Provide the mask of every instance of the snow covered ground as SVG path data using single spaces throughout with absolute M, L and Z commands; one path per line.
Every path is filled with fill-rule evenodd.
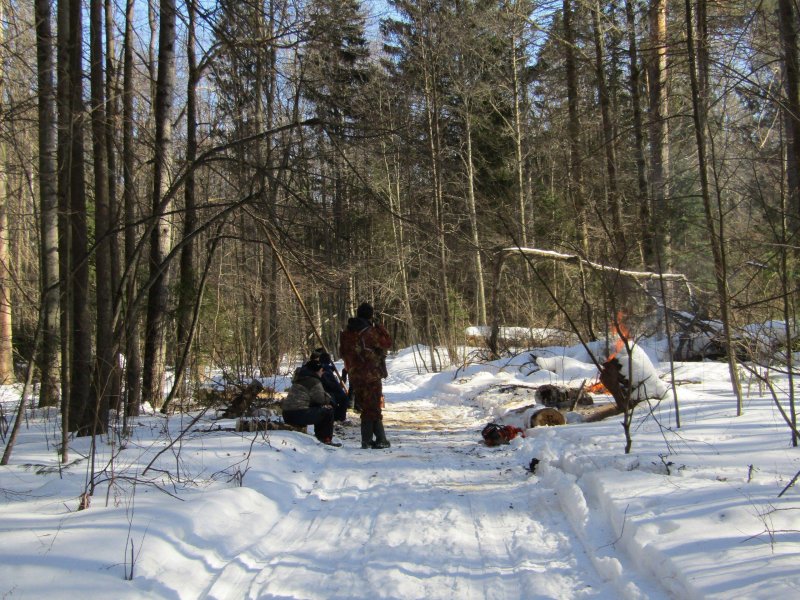
M 95 465 L 99 482 L 88 510 L 77 510 L 90 468 L 88 440 L 73 440 L 70 465 L 60 468 L 55 453 L 58 435 L 56 418 L 30 412 L 8 467 L 0 467 L 0 598 L 395 598 L 599 598 L 603 599 L 800 598 L 800 491 L 796 486 L 777 497 L 800 469 L 800 454 L 770 397 L 754 384 L 748 387 L 744 415 L 738 418 L 724 363 L 683 363 L 676 371 L 682 428 L 676 429 L 672 397 L 636 408 L 632 453 L 625 456 L 621 418 L 530 430 L 506 446 L 490 448 L 481 443 L 480 428 L 531 398 L 502 391 L 505 387 L 579 383 L 596 370 L 577 348 L 551 349 L 568 360 L 544 362 L 555 371 L 540 369 L 530 354 L 438 374 L 418 373 L 414 352 L 407 348 L 389 361 L 385 421 L 392 448 L 361 451 L 357 423 L 338 431 L 343 448 L 323 447 L 310 435 L 283 431 L 239 433 L 214 429 L 234 423 L 203 417 L 143 474 L 145 466 L 188 425 L 190 417 L 150 415 L 136 419 L 133 436 L 124 449 L 103 439 Z M 10 415 L 18 388 L 5 388 L 4 413 Z M 540 461 L 533 474 L 528 468 L 534 457 Z

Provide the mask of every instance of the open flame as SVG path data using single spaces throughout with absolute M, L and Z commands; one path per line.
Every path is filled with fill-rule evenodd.
M 610 394 L 610 392 L 599 380 L 594 383 L 590 385 L 585 386 L 584 391 L 588 393 L 595 394 Z
M 617 337 L 614 350 L 610 355 L 607 360 L 614 358 L 625 346 L 626 342 L 630 339 L 630 331 L 624 323 L 623 320 L 624 314 L 622 311 L 618 311 L 615 320 L 613 324 Z
M 613 328 L 617 337 L 614 349 L 609 356 L 607 360 L 611 360 L 621 351 L 625 348 L 625 344 L 630 338 L 630 331 L 625 324 L 623 320 L 624 314 L 622 311 L 618 311 L 615 319 L 613 323 Z M 600 382 L 598 373 L 598 380 L 594 383 L 583 388 L 587 393 L 600 394 L 610 394 L 611 392 Z

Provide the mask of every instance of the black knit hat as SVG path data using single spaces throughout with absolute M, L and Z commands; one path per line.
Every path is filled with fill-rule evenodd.
M 374 315 L 374 310 L 372 306 L 368 303 L 364 302 L 357 308 L 356 316 L 360 318 L 371 320 Z
M 314 360 L 312 359 L 307 362 L 305 366 L 306 368 L 315 373 L 317 373 L 322 367 L 319 361 L 318 360 Z

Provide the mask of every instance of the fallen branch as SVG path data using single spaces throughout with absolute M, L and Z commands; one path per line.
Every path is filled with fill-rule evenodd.
M 507 255 L 518 253 L 550 260 L 559 260 L 565 262 L 571 262 L 585 265 L 595 270 L 606 272 L 612 272 L 616 274 L 634 279 L 638 281 L 645 280 L 653 280 L 662 279 L 668 281 L 680 281 L 685 283 L 688 288 L 689 282 L 685 275 L 673 273 L 658 273 L 646 271 L 632 271 L 593 262 L 573 254 L 566 254 L 548 250 L 530 248 L 510 247 L 508 248 L 500 249 L 500 253 Z

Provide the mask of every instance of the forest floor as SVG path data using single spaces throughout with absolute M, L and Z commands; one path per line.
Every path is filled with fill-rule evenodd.
M 620 416 L 600 422 L 533 428 L 504 446 L 488 447 L 480 441 L 482 426 L 529 402 L 538 384 L 581 384 L 593 368 L 579 348 L 551 348 L 555 360 L 537 367 L 528 355 L 437 373 L 419 372 L 416 354 L 406 349 L 391 357 L 386 387 L 385 424 L 391 449 L 361 450 L 358 420 L 336 431 L 342 447 L 323 446 L 311 435 L 290 431 L 233 432 L 233 420 L 151 412 L 132 421 L 132 435 L 121 444 L 115 435 L 100 439 L 93 464 L 88 438 L 72 439 L 69 465 L 58 464 L 58 415 L 30 409 L 9 466 L 0 468 L 0 598 L 269 598 L 328 599 L 489 598 L 502 599 L 588 598 L 638 600 L 796 597 L 800 590 L 800 497 L 791 480 L 800 469 L 800 457 L 771 395 L 748 380 L 743 415 L 737 417 L 725 363 L 687 363 L 675 366 L 682 425 L 677 427 L 673 397 L 643 403 L 633 416 L 633 452 L 625 455 Z M 20 388 L 7 386 L 0 391 L 5 415 L 12 415 Z M 78 511 L 79 499 L 93 476 L 96 485 L 90 508 Z M 662 381 L 667 380 L 668 365 L 657 366 Z M 774 377 L 776 391 L 786 383 Z

